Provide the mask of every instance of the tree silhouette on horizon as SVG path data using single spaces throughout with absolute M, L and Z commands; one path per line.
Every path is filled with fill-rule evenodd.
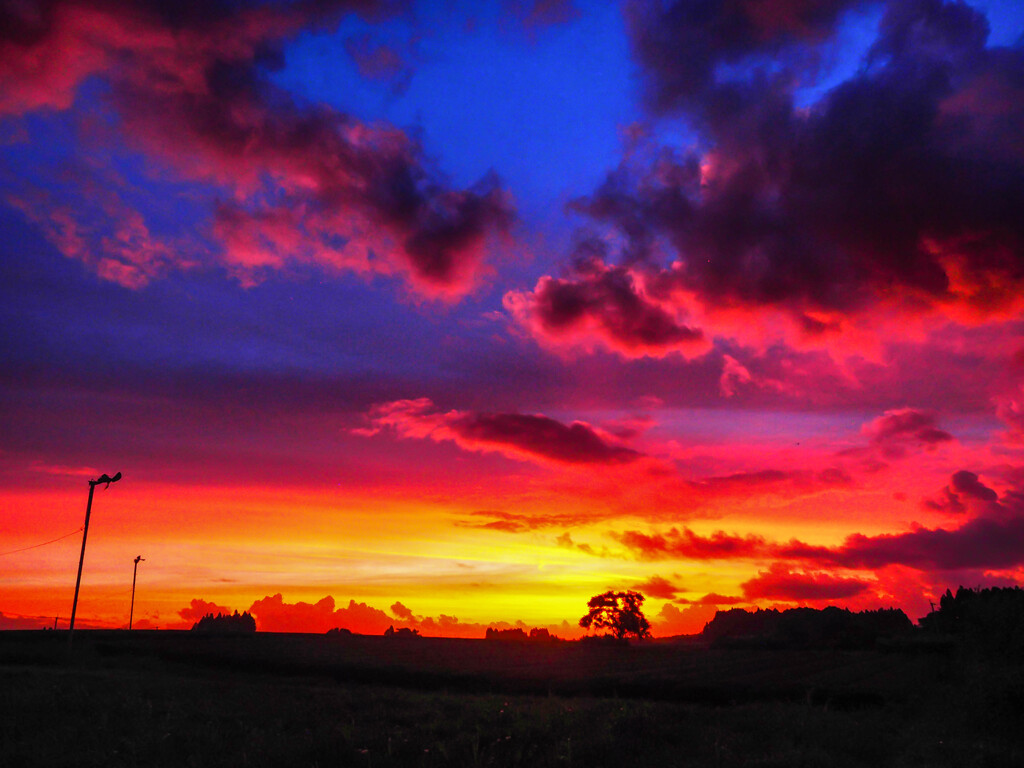
M 583 629 L 608 630 L 617 639 L 622 640 L 629 636 L 641 639 L 650 638 L 650 623 L 643 614 L 642 607 L 645 597 L 639 592 L 610 590 L 602 594 L 592 597 L 588 602 L 588 613 L 580 619 L 579 624 Z

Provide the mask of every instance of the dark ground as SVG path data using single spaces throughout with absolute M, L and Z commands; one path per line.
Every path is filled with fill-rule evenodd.
M 715 650 L 663 643 L 625 647 L 435 639 L 389 640 L 381 637 L 265 634 L 225 638 L 167 631 L 76 632 L 74 655 L 68 659 L 65 632 L 0 632 L 0 766 L 460 766 L 1024 766 L 1024 669 L 1021 664 L 979 659 L 947 647 L 936 652 Z

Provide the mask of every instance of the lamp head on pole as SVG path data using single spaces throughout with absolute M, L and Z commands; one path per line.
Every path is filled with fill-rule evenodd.
M 134 562 L 137 564 L 141 561 L 142 561 L 146 560 L 140 555 L 135 558 Z
M 108 488 L 110 484 L 119 481 L 122 477 L 122 472 L 117 472 L 113 477 L 106 474 L 101 475 L 98 479 L 88 481 L 93 486 L 101 484 L 105 484 L 105 488 Z

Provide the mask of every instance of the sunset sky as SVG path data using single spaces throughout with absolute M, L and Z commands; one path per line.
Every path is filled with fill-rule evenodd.
M 610 588 L 641 590 L 656 636 L 698 632 L 718 609 L 797 606 L 900 607 L 916 620 L 947 587 L 1024 584 L 1024 12 L 1019 0 L 679 0 L 675 2 L 299 0 L 261 3 L 200 0 L 0 0 L 0 628 L 67 625 L 74 590 L 89 479 L 122 471 L 123 481 L 95 491 L 77 625 L 127 626 L 134 557 L 140 554 L 135 626 L 185 629 L 207 611 L 252 610 L 261 630 L 322 632 L 336 625 L 376 634 L 392 624 L 444 635 L 482 637 L 486 626 L 542 626 L 575 637 L 589 597 Z

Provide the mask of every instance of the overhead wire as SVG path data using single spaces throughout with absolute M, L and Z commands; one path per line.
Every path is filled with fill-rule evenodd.
M 60 541 L 76 534 L 83 530 L 84 526 L 80 526 L 78 529 L 57 538 L 37 544 L 5 552 L 0 553 L 0 556 L 5 556 L 37 548 Z

